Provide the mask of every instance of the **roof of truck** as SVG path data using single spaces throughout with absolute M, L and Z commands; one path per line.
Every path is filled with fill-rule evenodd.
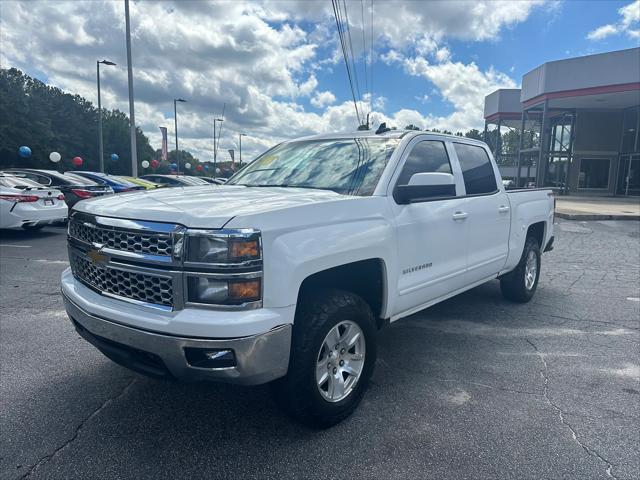
M 457 141 L 463 141 L 466 143 L 474 143 L 484 145 L 486 144 L 480 140 L 454 135 L 435 132 L 416 130 L 400 130 L 394 129 L 378 134 L 372 129 L 370 130 L 326 133 L 297 138 L 288 141 L 298 141 L 349 138 L 402 138 L 413 137 L 419 135 L 427 135 L 440 138 L 445 138 Z

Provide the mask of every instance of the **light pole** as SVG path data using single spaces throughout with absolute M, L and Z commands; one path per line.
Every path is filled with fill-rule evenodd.
M 177 112 L 177 102 L 186 102 L 183 98 L 173 99 L 174 105 L 174 117 L 175 137 L 176 159 L 177 169 L 177 173 L 180 173 L 180 159 L 178 143 L 178 135 Z
M 104 172 L 103 138 L 102 122 L 101 99 L 100 76 L 100 64 L 111 66 L 117 65 L 113 62 L 105 60 L 100 61 L 96 61 L 97 73 L 97 83 L 98 105 L 98 117 L 99 139 L 99 164 L 100 172 Z
M 219 139 L 219 132 L 217 138 L 216 133 L 216 125 L 218 121 L 222 124 L 223 120 L 223 118 L 214 118 L 214 166 L 213 170 L 215 171 L 213 173 L 214 179 L 217 175 L 216 166 L 217 158 L 217 154 Z M 221 125 L 220 126 L 220 131 L 221 133 L 221 129 L 222 125 Z
M 137 158 L 137 152 L 136 129 L 135 123 L 134 100 L 133 74 L 132 67 L 131 37 L 130 30 L 129 0 L 125 0 L 125 31 L 127 58 L 128 76 L 128 89 L 130 118 L 130 131 L 132 174 L 133 177 L 137 177 L 138 173 Z
M 242 163 L 242 137 L 244 136 L 248 136 L 244 133 L 239 133 L 239 167 L 241 167 Z

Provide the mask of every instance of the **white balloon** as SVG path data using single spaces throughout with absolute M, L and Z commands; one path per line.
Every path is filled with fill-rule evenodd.
M 185 163 L 184 167 L 187 169 L 190 169 L 191 168 L 191 164 L 189 163 Z
M 61 155 L 57 152 L 51 152 L 49 156 L 49 158 L 52 162 L 57 163 L 61 160 Z
M 148 161 L 144 160 L 141 164 L 144 169 L 145 167 L 145 169 L 149 167 L 150 163 Z

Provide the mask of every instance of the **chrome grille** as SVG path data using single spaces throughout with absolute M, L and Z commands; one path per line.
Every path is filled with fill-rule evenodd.
M 72 219 L 69 223 L 69 235 L 73 238 L 91 244 L 96 244 L 117 250 L 132 252 L 142 254 L 146 254 L 166 256 L 171 256 L 173 249 L 173 243 L 171 235 L 166 233 L 150 232 L 139 231 L 135 232 L 88 224 Z
M 95 264 L 73 252 L 70 256 L 70 263 L 74 276 L 84 283 L 100 291 L 142 302 L 173 307 L 174 301 L 171 277 L 157 276 L 132 272 Z

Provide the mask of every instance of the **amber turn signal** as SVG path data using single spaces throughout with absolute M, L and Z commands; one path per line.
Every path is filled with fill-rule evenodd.
M 251 259 L 260 257 L 259 245 L 257 238 L 252 240 L 234 240 L 230 242 L 229 257 L 232 259 Z
M 229 283 L 228 298 L 233 301 L 244 301 L 246 302 L 259 300 L 261 296 L 261 291 L 260 279 L 255 280 L 237 281 Z

